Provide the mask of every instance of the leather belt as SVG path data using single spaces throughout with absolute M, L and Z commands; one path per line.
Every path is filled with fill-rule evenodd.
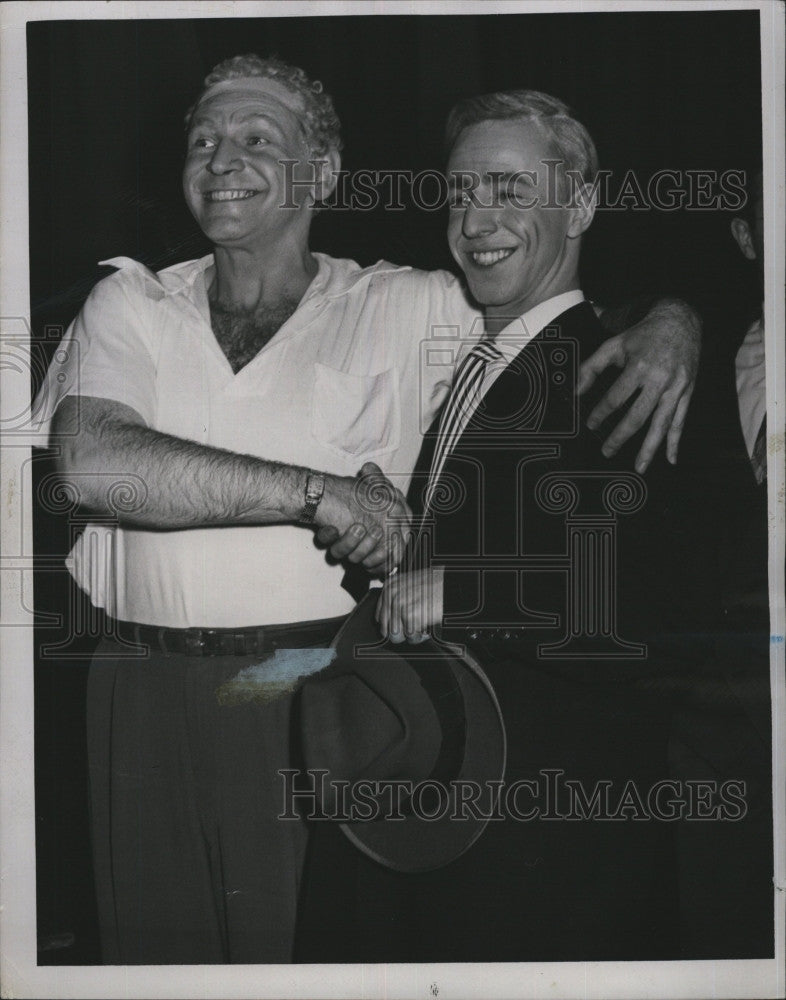
M 128 643 L 147 646 L 166 655 L 173 654 L 204 657 L 219 656 L 258 656 L 283 648 L 304 648 L 330 645 L 346 616 L 287 624 L 234 629 L 224 628 L 205 629 L 197 628 L 178 629 L 154 626 L 108 618 L 107 623 L 109 637 Z

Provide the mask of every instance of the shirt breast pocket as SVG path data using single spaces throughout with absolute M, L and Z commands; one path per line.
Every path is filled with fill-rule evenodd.
M 315 379 L 312 403 L 311 426 L 312 435 L 322 446 L 339 455 L 365 461 L 393 451 L 399 447 L 401 435 L 401 421 L 398 371 L 394 367 L 374 375 L 355 375 L 315 362 Z

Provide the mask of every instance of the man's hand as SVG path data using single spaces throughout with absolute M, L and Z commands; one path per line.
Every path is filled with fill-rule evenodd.
M 593 430 L 640 389 L 640 394 L 627 413 L 603 444 L 603 455 L 611 456 L 652 417 L 650 427 L 636 459 L 635 468 L 638 473 L 645 472 L 665 436 L 667 447 L 667 458 L 672 464 L 676 463 L 678 447 L 695 382 L 701 343 L 701 323 L 696 313 L 682 301 L 664 299 L 656 303 L 645 318 L 625 332 L 608 340 L 581 366 L 578 393 L 582 394 L 590 388 L 599 373 L 612 364 L 625 369 L 590 414 L 586 424 Z
M 316 517 L 318 527 L 316 538 L 322 545 L 329 546 L 330 553 L 334 558 L 360 564 L 372 574 L 384 574 L 397 566 L 403 556 L 404 540 L 412 515 L 403 495 L 384 475 L 379 467 L 369 462 L 364 465 L 356 478 L 330 476 L 326 478 L 326 491 Z
M 441 622 L 443 614 L 443 594 L 444 570 L 440 567 L 395 574 L 389 577 L 384 586 L 377 605 L 376 616 L 382 636 L 395 643 L 404 642 L 417 643 L 426 639 L 430 627 Z

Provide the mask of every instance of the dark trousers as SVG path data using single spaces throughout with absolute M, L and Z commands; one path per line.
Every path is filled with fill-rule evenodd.
M 204 658 L 154 653 L 142 660 L 117 657 L 128 650 L 105 639 L 96 651 L 88 682 L 88 733 L 93 847 L 103 958 L 105 964 L 276 963 L 291 962 L 298 892 L 306 844 L 306 829 L 299 820 L 278 818 L 284 803 L 284 783 L 277 770 L 288 767 L 292 691 L 231 683 L 241 671 L 265 657 L 227 656 Z
M 732 821 L 681 822 L 677 828 L 680 875 L 680 919 L 683 959 L 744 959 L 773 957 L 775 942 L 773 883 L 774 876 L 769 663 L 768 635 L 763 631 L 756 634 L 737 633 L 718 637 L 721 669 L 675 713 L 670 747 L 674 775 L 683 780 L 701 781 L 720 787 L 733 782 L 739 797 Z
M 649 789 L 667 775 L 668 709 L 655 693 L 576 681 L 514 661 L 487 661 L 483 665 L 496 690 L 505 719 L 508 738 L 507 785 L 525 779 L 538 783 L 540 816 L 492 820 L 478 841 L 460 858 L 438 871 L 407 876 L 385 869 L 357 852 L 335 826 L 315 822 L 307 863 L 296 957 L 303 962 L 348 961 L 375 962 L 552 961 L 653 960 L 678 958 L 676 872 L 672 823 L 637 817 L 632 806 L 618 819 L 567 817 L 572 803 L 562 787 L 554 818 L 549 818 L 544 771 L 563 772 L 558 781 L 577 781 L 588 797 L 603 780 L 611 783 L 611 809 L 615 811 L 628 781 L 645 800 Z M 526 788 L 516 800 L 521 814 L 537 803 Z

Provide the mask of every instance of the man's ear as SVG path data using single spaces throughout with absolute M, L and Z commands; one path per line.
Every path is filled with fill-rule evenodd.
M 567 233 L 568 238 L 575 238 L 581 236 L 589 227 L 593 220 L 598 201 L 598 191 L 596 186 L 592 186 L 585 183 L 575 184 L 573 202 L 570 208 L 571 218 Z
M 745 257 L 750 260 L 755 260 L 757 256 L 755 249 L 751 228 L 747 221 L 739 217 L 735 217 L 731 222 L 730 227 L 732 235 L 739 248 Z
M 341 165 L 340 153 L 335 149 L 331 147 L 322 157 L 312 159 L 316 179 L 314 189 L 314 198 L 317 205 L 326 200 L 335 189 L 338 182 Z

